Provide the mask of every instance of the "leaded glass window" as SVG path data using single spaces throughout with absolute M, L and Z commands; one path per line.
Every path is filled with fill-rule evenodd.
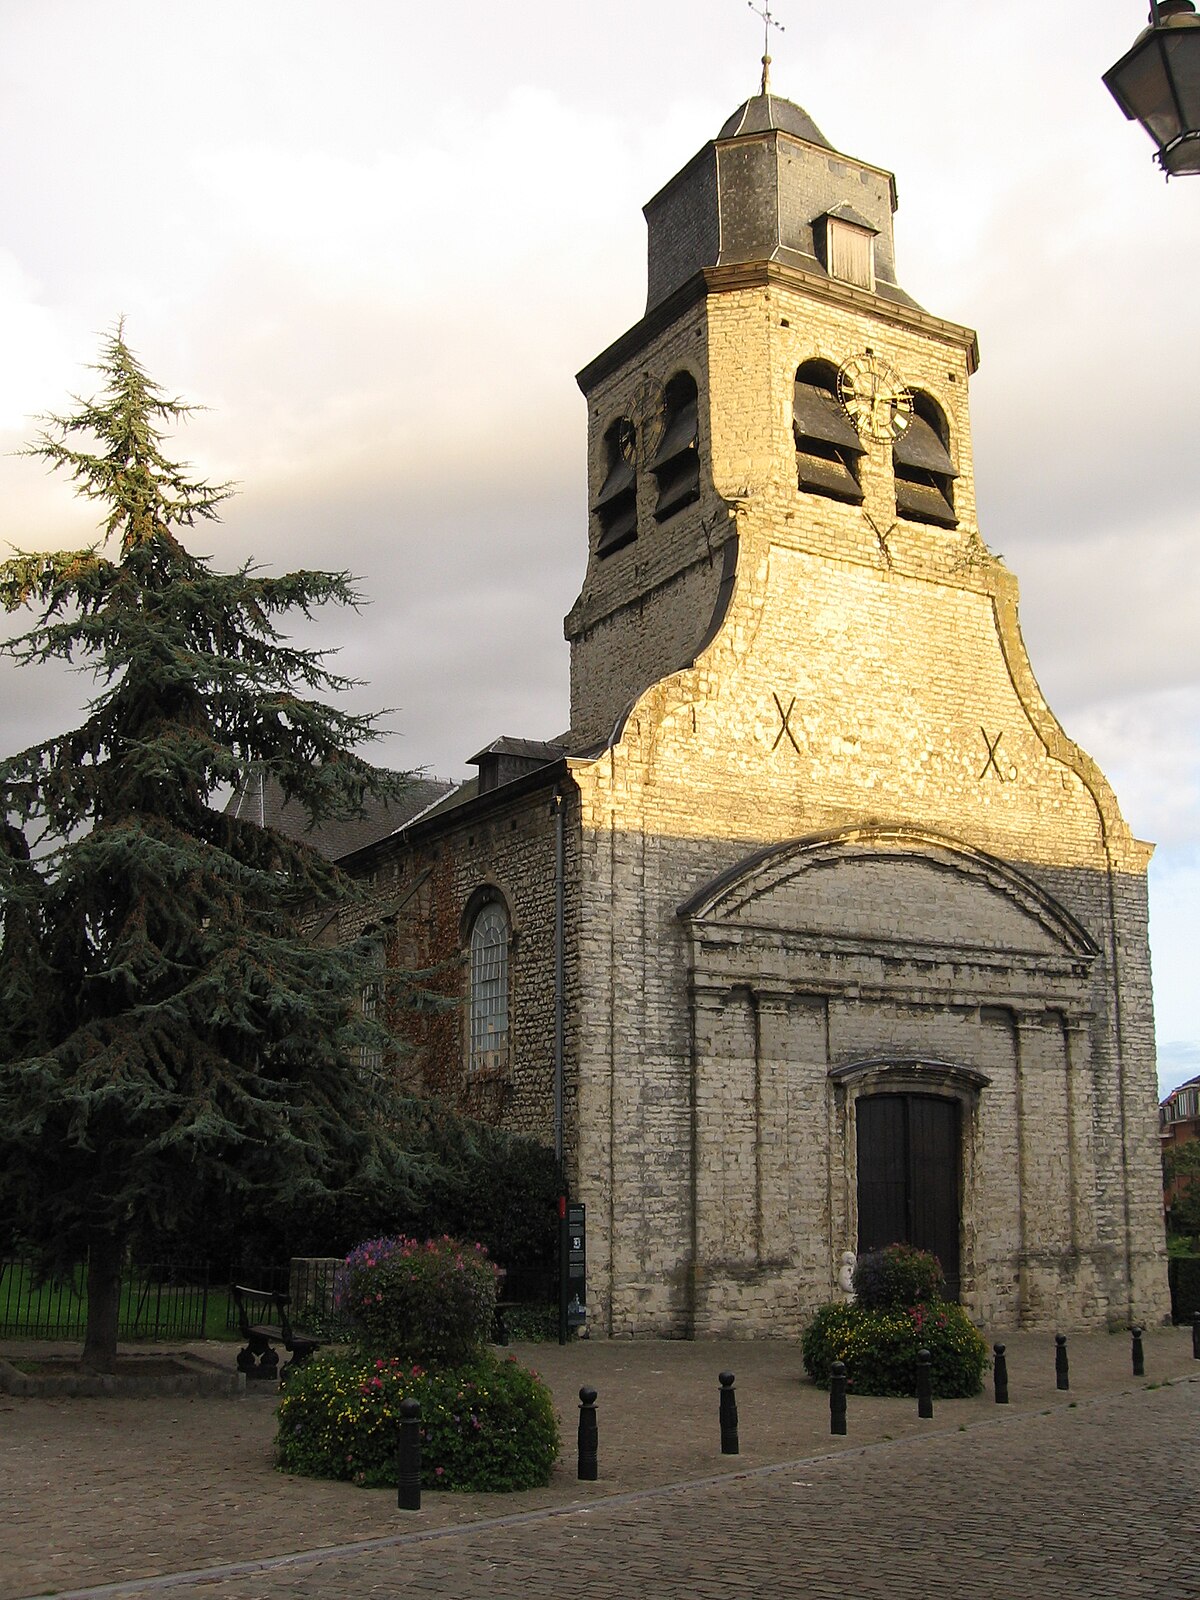
M 372 1023 L 380 1023 L 380 998 L 381 988 L 379 977 L 373 974 L 362 986 L 359 999 L 360 1011 L 363 1018 Z M 382 1051 L 373 1043 L 364 1042 L 359 1048 L 359 1060 L 360 1070 L 364 1075 L 376 1073 L 382 1068 Z M 378 970 L 382 968 L 384 961 L 384 951 L 377 946 L 370 951 L 370 966 Z
M 491 900 L 479 912 L 472 927 L 470 946 L 470 1064 L 471 1071 L 501 1070 L 508 1065 L 508 965 L 510 934 L 508 917 L 503 904 Z

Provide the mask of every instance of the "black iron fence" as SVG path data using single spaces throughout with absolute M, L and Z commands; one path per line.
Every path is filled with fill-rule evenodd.
M 1175 1323 L 1191 1323 L 1196 1312 L 1200 1312 L 1200 1255 L 1172 1256 L 1168 1258 L 1168 1275 L 1171 1300 L 1172 1318 Z
M 204 1337 L 208 1304 L 208 1267 L 150 1266 L 128 1267 L 122 1279 L 117 1337 L 123 1340 Z M 83 1265 L 62 1277 L 41 1280 L 29 1262 L 16 1259 L 0 1259 L 0 1337 L 55 1339 L 84 1339 L 87 1317 L 86 1269 Z

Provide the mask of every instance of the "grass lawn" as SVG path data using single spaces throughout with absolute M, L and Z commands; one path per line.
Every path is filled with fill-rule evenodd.
M 190 1338 L 234 1339 L 240 1336 L 226 1328 L 229 1297 L 225 1285 L 208 1287 L 206 1304 L 202 1287 L 193 1283 L 175 1285 L 128 1277 L 122 1285 L 119 1337 L 123 1340 L 141 1338 L 177 1339 Z M 81 1268 L 72 1279 L 38 1284 L 26 1264 L 3 1260 L 0 1264 L 0 1337 L 82 1340 L 86 1326 L 87 1298 Z

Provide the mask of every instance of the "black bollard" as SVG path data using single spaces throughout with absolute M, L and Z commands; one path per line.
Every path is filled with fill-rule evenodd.
M 1134 1326 L 1131 1331 L 1132 1374 L 1136 1377 L 1141 1377 L 1145 1375 L 1145 1368 L 1144 1351 L 1142 1338 L 1143 1330 L 1140 1326 Z
M 579 1390 L 580 1408 L 578 1430 L 578 1459 L 577 1478 L 582 1481 L 596 1481 L 598 1477 L 598 1430 L 595 1406 L 597 1390 L 585 1386 Z
M 1060 1334 L 1055 1336 L 1056 1352 L 1055 1358 L 1056 1386 L 1058 1390 L 1065 1391 L 1069 1390 L 1069 1368 L 1066 1337 Z
M 923 1348 L 918 1351 L 917 1360 L 917 1385 L 918 1417 L 923 1418 L 932 1418 L 934 1414 L 932 1392 L 931 1369 L 931 1356 L 929 1350 Z
M 844 1362 L 838 1361 L 832 1363 L 830 1381 L 830 1435 L 847 1435 L 846 1380 L 846 1371 Z
M 738 1416 L 734 1387 L 735 1377 L 732 1372 L 725 1371 L 719 1374 L 720 1393 L 719 1414 L 721 1445 L 721 1453 L 728 1455 L 739 1455 Z
M 1195 1311 L 1193 1315 L 1192 1338 L 1193 1358 L 1200 1360 L 1200 1311 Z
M 421 1464 L 420 1405 L 415 1399 L 404 1399 L 399 1406 L 400 1421 L 397 1454 L 397 1509 L 419 1511 L 421 1507 Z
M 1008 1375 L 1005 1352 L 1006 1346 L 1002 1343 L 995 1343 L 994 1348 L 994 1390 L 995 1404 L 1009 1404 Z

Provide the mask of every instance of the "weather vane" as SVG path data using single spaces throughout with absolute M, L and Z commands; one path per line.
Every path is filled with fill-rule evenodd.
M 754 0 L 747 0 L 750 9 L 763 20 L 764 28 L 764 53 L 762 59 L 762 79 L 761 94 L 766 95 L 769 91 L 769 71 L 771 60 L 769 49 L 769 31 L 772 26 L 781 31 L 786 31 L 783 24 L 777 21 L 771 14 L 771 0 L 765 0 L 761 8 L 755 5 Z

